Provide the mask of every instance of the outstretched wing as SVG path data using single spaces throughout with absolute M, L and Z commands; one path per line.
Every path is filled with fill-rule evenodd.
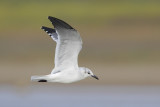
M 48 18 L 52 23 L 54 27 L 55 31 L 55 32 L 57 35 L 57 40 L 56 40 L 57 42 L 55 56 L 55 69 L 65 69 L 69 67 L 79 68 L 78 67 L 78 55 L 82 47 L 82 41 L 79 33 L 73 28 L 68 24 L 65 22 L 61 20 L 54 17 L 49 16 Z M 53 29 L 45 27 L 44 30 L 47 31 L 48 31 L 47 33 L 53 30 Z M 55 37 L 54 35 L 53 37 Z M 53 71 L 52 73 L 54 73 Z
M 47 31 L 47 33 L 53 40 L 57 42 L 58 40 L 58 36 L 55 30 L 55 29 L 50 28 L 43 26 L 40 28 L 43 29 L 46 33 Z

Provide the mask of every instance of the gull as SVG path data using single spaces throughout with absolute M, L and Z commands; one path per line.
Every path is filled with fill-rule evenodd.
M 93 73 L 89 68 L 83 67 L 79 67 L 78 64 L 78 55 L 80 51 L 82 48 L 82 40 L 78 31 L 65 22 L 57 18 L 50 16 L 48 18 L 51 22 L 54 27 L 54 29 L 43 26 L 40 28 L 42 29 L 56 42 L 55 57 L 55 62 L 54 60 L 55 66 L 51 73 L 47 75 L 36 76 L 32 76 L 31 79 L 32 81 L 43 82 L 53 82 L 66 83 L 70 83 L 74 82 L 79 81 L 86 78 L 87 77 L 92 77 L 98 80 L 99 80 L 97 76 L 93 74 Z

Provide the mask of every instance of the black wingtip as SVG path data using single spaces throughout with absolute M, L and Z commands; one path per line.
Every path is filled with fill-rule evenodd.
M 47 80 L 40 80 L 37 82 L 47 82 Z
M 74 28 L 70 26 L 70 25 L 63 21 L 57 18 L 50 16 L 48 16 L 48 18 L 52 23 L 55 28 L 61 28 L 70 29 L 74 29 Z
M 51 16 L 48 16 L 49 21 L 50 20 L 55 18 Z
M 43 26 L 39 29 L 44 29 L 46 27 L 44 26 Z
M 42 26 L 41 29 L 43 30 L 51 36 L 50 34 L 53 33 L 57 32 L 55 31 L 56 30 L 48 27 Z

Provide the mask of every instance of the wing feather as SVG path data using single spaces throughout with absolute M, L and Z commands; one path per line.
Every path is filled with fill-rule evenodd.
M 76 31 L 65 30 L 63 31 L 57 31 L 58 35 L 59 35 L 59 39 L 57 43 L 55 57 L 55 67 L 60 67 L 65 69 L 67 67 L 78 67 L 78 55 L 82 47 L 82 43 L 81 38 L 78 32 Z
M 40 28 L 43 29 L 53 40 L 57 42 L 58 38 L 58 36 L 55 29 L 50 28 L 43 26 Z
M 82 47 L 82 42 L 79 32 L 75 30 L 75 29 L 65 22 L 61 20 L 54 17 L 49 16 L 48 18 L 52 23 L 54 27 L 55 31 L 54 34 L 55 32 L 57 36 L 52 36 L 57 38 L 56 41 L 57 43 L 55 53 L 55 68 L 53 68 L 57 70 L 53 70 L 52 73 L 56 73 L 55 72 L 60 69 L 65 69 L 69 67 L 74 67 L 78 68 L 78 55 Z M 45 30 L 47 28 L 48 30 L 47 34 L 49 31 L 53 31 L 53 29 L 49 28 L 48 28 L 46 26 Z

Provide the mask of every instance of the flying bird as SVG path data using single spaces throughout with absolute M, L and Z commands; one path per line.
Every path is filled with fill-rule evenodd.
M 80 51 L 82 48 L 82 40 L 78 31 L 65 22 L 57 18 L 50 16 L 48 18 L 51 22 L 54 27 L 54 29 L 43 26 L 40 28 L 42 29 L 56 42 L 55 57 L 55 62 L 54 60 L 55 66 L 53 70 L 52 70 L 51 74 L 39 76 L 32 76 L 31 79 L 32 81 L 43 82 L 53 82 L 66 83 L 70 83 L 74 82 L 79 81 L 86 78 L 87 77 L 92 77 L 98 80 L 99 80 L 97 76 L 94 75 L 92 71 L 88 68 L 84 67 L 79 67 L 78 64 L 78 55 Z

